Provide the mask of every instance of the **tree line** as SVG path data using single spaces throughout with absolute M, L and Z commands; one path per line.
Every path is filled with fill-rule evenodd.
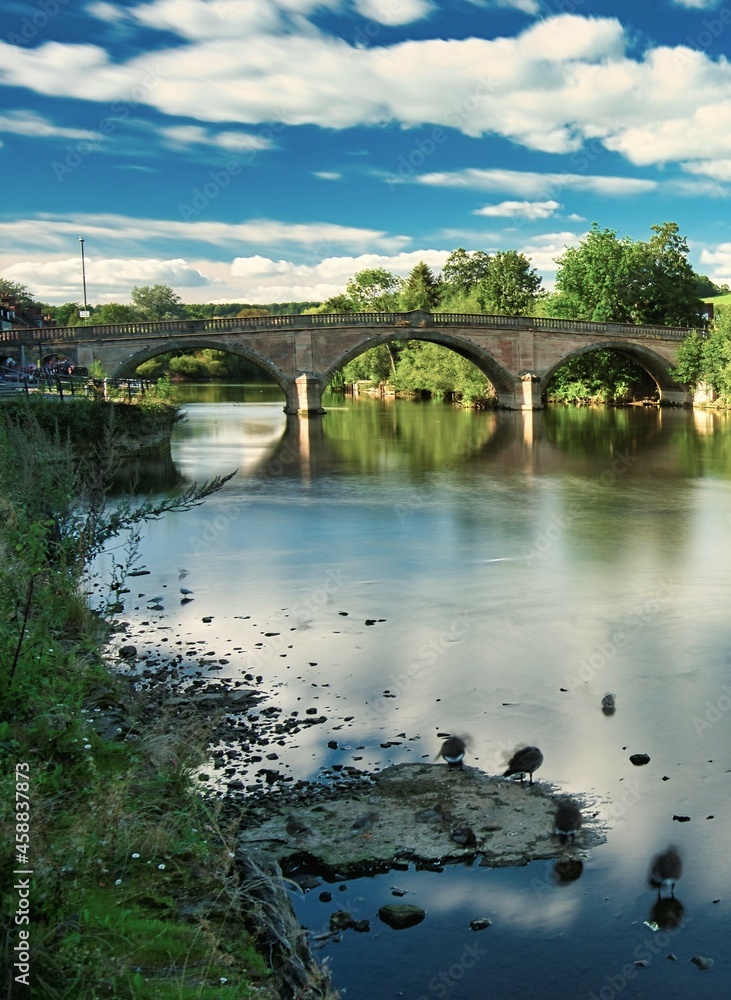
M 567 248 L 557 258 L 555 289 L 548 291 L 527 255 L 515 250 L 493 252 L 458 248 L 450 253 L 438 274 L 424 261 L 419 261 L 406 278 L 382 268 L 366 268 L 353 275 L 342 292 L 324 301 L 267 304 L 185 304 L 171 287 L 164 285 L 134 287 L 130 304 L 114 303 L 91 307 L 89 319 L 79 320 L 79 303 L 43 307 L 60 326 L 291 313 L 336 313 L 425 311 L 458 313 L 542 316 L 567 319 L 703 328 L 704 299 L 729 291 L 727 285 L 716 286 L 707 276 L 696 273 L 688 260 L 688 244 L 675 221 L 651 226 L 649 240 L 636 240 L 594 223 L 576 247 Z M 347 364 L 334 380 L 341 385 L 363 380 L 389 383 L 398 392 L 420 391 L 450 395 L 469 403 L 494 395 L 487 379 L 472 364 L 451 351 L 426 342 L 408 341 L 375 347 Z M 604 350 L 570 361 L 555 375 L 548 393 L 554 399 L 611 401 L 652 391 L 653 384 L 644 369 L 617 353 Z M 681 348 L 675 377 L 692 385 L 706 381 L 719 395 L 731 395 L 731 323 L 720 317 L 711 327 L 710 337 L 691 335 Z M 148 362 L 150 376 L 167 373 L 189 378 L 249 376 L 246 364 L 222 352 L 199 351 L 193 356 L 174 355 Z M 27 288 L 0 279 L 0 290 L 32 303 Z

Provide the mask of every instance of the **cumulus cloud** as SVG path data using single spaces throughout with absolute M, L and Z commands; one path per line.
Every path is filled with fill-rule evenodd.
M 228 131 L 215 132 L 196 125 L 163 126 L 157 131 L 170 144 L 183 148 L 197 145 L 208 147 L 217 147 L 235 152 L 264 150 L 273 148 L 273 141 L 268 137 L 244 132 Z
M 475 215 L 490 217 L 509 217 L 533 220 L 550 218 L 561 207 L 559 203 L 553 200 L 539 202 L 519 201 L 504 201 L 494 205 L 488 205 L 473 211 Z
M 312 0 L 247 0 L 246 4 L 224 0 L 159 0 L 127 9 L 129 20 L 181 36 L 185 44 L 170 44 L 163 35 L 161 46 L 120 62 L 99 45 L 55 42 L 25 47 L 0 42 L 0 81 L 46 94 L 150 106 L 165 114 L 208 122 L 308 125 L 339 129 L 394 121 L 407 128 L 430 124 L 456 129 L 470 136 L 497 134 L 533 149 L 556 153 L 575 152 L 591 139 L 637 163 L 658 163 L 695 157 L 699 142 L 713 138 L 713 158 L 731 155 L 731 134 L 726 127 L 731 96 L 731 63 L 723 56 L 713 59 L 697 48 L 659 46 L 636 57 L 628 56 L 628 39 L 618 18 L 559 14 L 533 23 L 515 37 L 407 40 L 389 45 L 359 45 L 356 38 L 340 38 L 321 32 L 307 17 L 321 5 Z M 412 17 L 428 8 L 427 0 L 358 0 L 389 16 Z M 530 12 L 533 4 L 508 4 Z M 333 0 L 331 8 L 347 10 Z

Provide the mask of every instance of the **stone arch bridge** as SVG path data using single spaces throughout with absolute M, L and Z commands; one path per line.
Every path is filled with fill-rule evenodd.
M 229 352 L 249 360 L 273 378 L 285 394 L 285 412 L 295 414 L 323 414 L 322 395 L 337 370 L 370 347 L 393 341 L 420 340 L 441 344 L 473 362 L 494 384 L 500 405 L 509 409 L 541 409 L 542 395 L 555 370 L 572 358 L 602 348 L 617 350 L 642 365 L 657 383 L 661 403 L 690 404 L 689 388 L 673 380 L 671 372 L 680 342 L 691 332 L 687 329 L 526 317 L 415 312 L 402 313 L 374 313 L 267 316 L 155 322 L 60 328 L 31 328 L 0 332 L 0 351 L 28 363 L 61 352 L 75 364 L 88 367 L 96 360 L 114 377 L 131 376 L 139 364 L 162 353 L 207 348 Z

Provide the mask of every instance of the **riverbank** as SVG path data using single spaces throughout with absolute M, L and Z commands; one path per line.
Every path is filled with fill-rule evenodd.
M 282 924 L 291 928 L 291 950 L 309 978 L 312 998 L 328 998 L 327 978 L 306 957 L 289 901 L 271 870 L 266 877 L 267 901 L 258 902 L 263 875 L 244 874 L 234 862 L 235 830 L 220 806 L 200 796 L 190 775 L 202 760 L 210 731 L 205 719 L 168 710 L 136 688 L 106 659 L 105 650 L 116 634 L 110 616 L 130 580 L 144 571 L 132 568 L 137 553 L 133 526 L 154 513 L 149 502 L 105 510 L 103 475 L 80 464 L 67 435 L 49 435 L 37 415 L 52 412 L 37 405 L 21 411 L 26 423 L 0 414 L 0 671 L 0 754 L 2 761 L 0 830 L 3 993 L 12 998 L 34 996 L 57 1000 L 93 1000 L 126 996 L 148 1000 L 228 1000 L 256 996 L 266 1000 L 296 995 L 281 985 L 292 978 L 284 952 L 273 962 L 272 943 L 282 941 Z M 132 529 L 131 548 L 108 580 L 89 579 L 86 568 L 105 540 Z M 205 498 L 198 488 L 162 506 L 180 510 Z M 275 932 L 268 932 L 273 898 L 280 909 Z

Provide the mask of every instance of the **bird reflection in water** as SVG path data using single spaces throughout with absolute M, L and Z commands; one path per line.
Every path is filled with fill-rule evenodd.
M 682 926 L 683 919 L 685 908 L 681 901 L 673 897 L 658 898 L 650 911 L 649 922 L 664 930 L 671 929 Z
M 584 866 L 582 860 L 571 858 L 561 859 L 556 861 L 553 867 L 553 875 L 556 882 L 560 884 L 566 884 L 575 881 L 581 877 Z

